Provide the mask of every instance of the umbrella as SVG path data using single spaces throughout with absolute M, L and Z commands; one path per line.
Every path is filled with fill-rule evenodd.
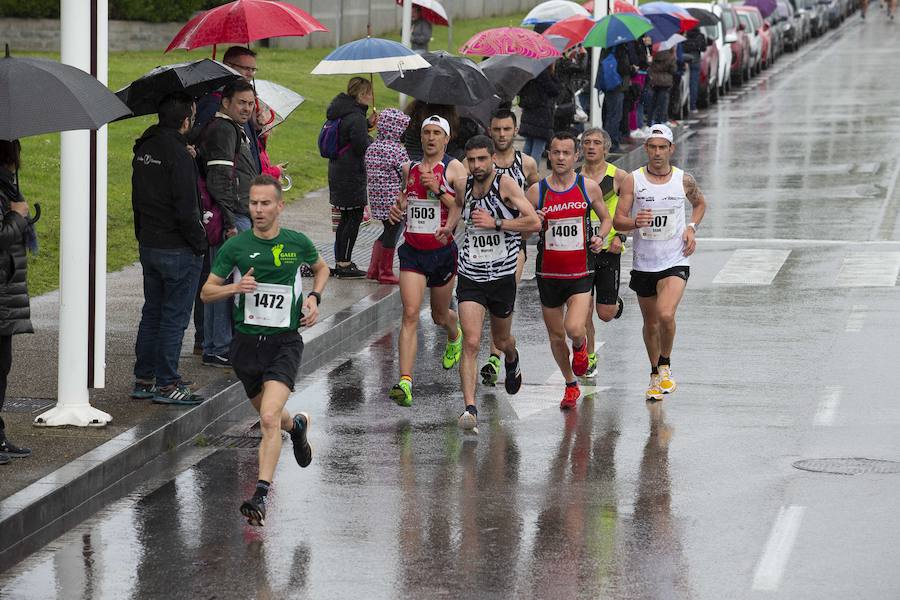
M 112 121 L 130 114 L 128 107 L 105 86 L 94 77 L 75 67 L 50 60 L 34 58 L 11 58 L 7 45 L 5 58 L 0 59 L 0 139 L 13 140 L 29 136 L 63 131 L 89 129 L 95 130 Z
M 195 98 L 217 89 L 232 81 L 242 77 L 239 73 L 221 63 L 208 59 L 156 67 L 115 94 L 131 109 L 134 117 L 156 113 L 160 102 L 166 95 L 175 92 L 183 92 Z
M 668 38 L 653 46 L 655 52 L 668 50 L 674 48 L 677 44 L 682 42 L 687 39 L 682 35 L 677 33 Z
M 492 97 L 496 91 L 480 67 L 469 59 L 455 56 L 442 51 L 421 54 L 432 67 L 413 71 L 402 75 L 398 72 L 380 73 L 387 87 L 409 95 L 419 100 L 430 103 L 463 106 L 472 106 Z
M 368 37 L 341 45 L 330 53 L 310 72 L 316 75 L 343 74 L 352 74 L 397 71 L 403 72 L 418 69 L 427 68 L 431 66 L 425 59 L 400 43 L 385 39 Z
M 303 36 L 316 31 L 328 32 L 328 29 L 308 13 L 293 5 L 275 0 L 236 0 L 229 3 L 203 12 L 192 19 L 178 32 L 164 52 L 176 49 L 190 50 L 198 47 L 228 43 L 248 44 L 253 41 L 276 37 Z
M 458 116 L 469 118 L 481 124 L 487 132 L 490 130 L 490 122 L 493 114 L 499 107 L 502 101 L 498 96 L 495 95 L 489 99 L 472 106 L 463 106 L 457 107 Z
M 449 26 L 449 18 L 445 9 L 437 0 L 413 0 L 413 5 L 420 8 L 420 13 L 423 19 L 433 24 L 440 26 Z M 397 5 L 402 6 L 404 0 L 396 0 Z
M 593 18 L 580 16 L 573 16 L 562 20 L 550 26 L 543 34 L 544 36 L 557 35 L 566 38 L 569 42 L 567 46 L 574 45 L 581 42 L 597 23 Z
M 551 24 L 566 18 L 573 16 L 590 16 L 590 12 L 586 9 L 574 2 L 567 0 L 549 0 L 537 5 L 526 15 L 521 24 L 531 26 L 545 24 Z
M 659 1 L 655 1 L 640 6 L 640 11 L 642 15 L 646 16 L 650 14 L 669 14 L 678 18 L 681 22 L 681 32 L 683 33 L 695 27 L 699 24 L 698 20 L 692 16 L 685 8 L 669 2 Z
M 681 23 L 677 17 L 673 15 L 660 13 L 653 13 L 643 15 L 646 19 L 650 21 L 654 28 L 648 33 L 654 42 L 662 42 L 681 31 Z
M 641 16 L 629 14 L 613 14 L 600 19 L 584 40 L 584 47 L 596 47 L 607 48 L 638 39 L 654 28 L 649 20 Z
M 550 65 L 557 61 L 556 57 L 536 60 L 517 55 L 496 55 L 480 63 L 481 69 L 496 89 L 498 96 L 507 100 L 514 98 L 526 83 L 536 77 Z
M 531 58 L 561 57 L 561 52 L 545 37 L 528 29 L 509 27 L 489 29 L 476 34 L 465 43 L 460 49 L 460 54 L 490 56 L 508 54 L 516 54 Z
M 690 15 L 697 19 L 700 27 L 711 26 L 715 27 L 719 23 L 720 19 L 713 13 L 707 10 L 700 8 L 689 7 L 687 9 Z
M 640 14 L 637 8 L 633 5 L 623 0 L 614 0 L 613 13 L 625 13 Z M 594 9 L 594 0 L 589 0 L 581 6 L 593 14 Z
M 257 97 L 275 113 L 275 119 L 263 129 L 260 133 L 262 135 L 281 123 L 301 104 L 304 102 L 305 98 L 291 89 L 276 83 L 266 80 L 255 80 L 254 83 L 256 89 Z
M 755 7 L 759 10 L 763 18 L 765 18 L 772 14 L 777 8 L 777 0 L 744 0 L 744 5 Z

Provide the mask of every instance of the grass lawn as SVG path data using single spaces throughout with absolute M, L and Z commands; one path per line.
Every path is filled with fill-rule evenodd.
M 279 126 L 270 138 L 269 152 L 274 162 L 290 161 L 288 169 L 294 180 L 294 188 L 287 194 L 289 202 L 300 198 L 307 192 L 327 185 L 327 161 L 318 155 L 316 141 L 327 105 L 336 94 L 346 89 L 347 76 L 315 76 L 308 74 L 331 49 L 285 50 L 262 48 L 260 52 L 258 78 L 275 81 L 302 94 L 306 100 L 285 123 Z M 29 288 L 33 296 L 58 288 L 59 250 L 59 134 L 23 138 L 23 166 L 20 176 L 22 192 L 30 203 L 40 202 L 43 216 L 37 225 L 41 246 L 40 254 L 29 258 Z M 137 261 L 137 245 L 134 237 L 131 204 L 131 171 L 132 145 L 144 129 L 155 122 L 155 117 L 148 116 L 114 123 L 109 126 L 108 241 L 108 267 L 111 272 Z M 109 85 L 112 90 L 120 89 L 157 65 L 202 58 L 210 55 L 208 49 L 199 49 L 192 52 L 177 51 L 167 55 L 155 52 L 131 52 L 111 53 L 109 59 Z M 464 21 L 454 23 L 454 51 L 476 32 L 493 27 L 518 25 L 525 13 L 507 16 Z M 398 94 L 384 87 L 380 77 L 375 75 L 377 108 L 397 106 Z M 435 27 L 431 50 L 446 49 L 446 28 Z M 384 36 L 399 41 L 399 34 Z M 33 54 L 58 59 L 58 55 Z

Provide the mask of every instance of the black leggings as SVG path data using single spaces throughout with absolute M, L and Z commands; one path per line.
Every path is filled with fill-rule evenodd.
M 351 262 L 353 248 L 357 239 L 364 212 L 363 207 L 348 209 L 341 209 L 341 217 L 336 232 L 334 252 L 336 262 Z
M 0 336 L 0 411 L 2 409 L 6 396 L 8 374 L 10 372 L 12 360 L 12 335 Z M 0 442 L 5 438 L 4 430 L 5 424 L 0 417 Z
M 394 249 L 397 244 L 402 224 L 402 222 L 393 223 L 389 220 L 382 220 L 384 228 L 379 240 L 384 248 L 390 249 Z

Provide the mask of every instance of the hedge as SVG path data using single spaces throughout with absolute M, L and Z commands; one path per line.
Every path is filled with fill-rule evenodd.
M 195 12 L 223 4 L 230 0 L 109 0 L 109 15 L 111 19 L 154 22 L 186 22 Z M 0 17 L 31 18 L 60 18 L 60 0 L 0 0 Z

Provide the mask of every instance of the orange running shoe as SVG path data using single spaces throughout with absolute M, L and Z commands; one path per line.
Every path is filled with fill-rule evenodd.
M 560 409 L 571 409 L 576 407 L 577 402 L 581 396 L 580 388 L 577 384 L 573 386 L 566 385 L 565 393 L 560 405 Z
M 589 361 L 586 339 L 581 348 L 576 350 L 573 346 L 572 363 L 571 363 L 574 374 L 579 377 L 584 376 L 588 369 Z

